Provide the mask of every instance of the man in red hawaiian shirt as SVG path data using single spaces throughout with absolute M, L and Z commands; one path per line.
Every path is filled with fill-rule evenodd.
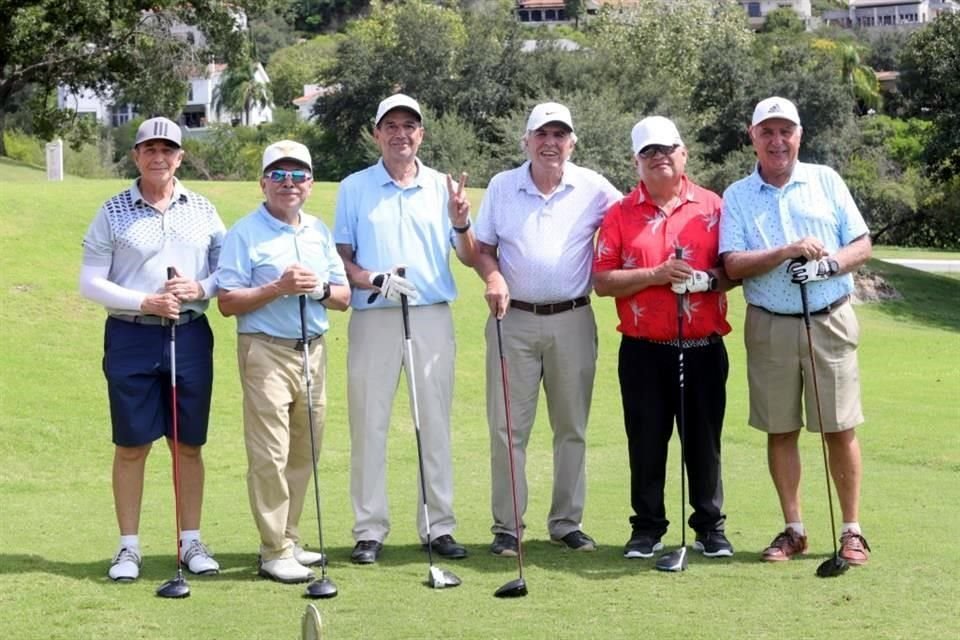
M 721 197 L 689 181 L 685 173 L 687 151 L 673 122 L 654 115 L 638 122 L 631 134 L 639 182 L 636 188 L 608 211 L 600 229 L 594 264 L 594 287 L 599 296 L 615 296 L 622 340 L 619 352 L 619 374 L 631 473 L 632 534 L 624 549 L 625 558 L 649 558 L 662 547 L 661 539 L 668 527 L 663 498 L 668 446 L 679 404 L 678 363 L 678 294 L 684 294 L 682 312 L 685 386 L 684 441 L 692 513 L 688 522 L 696 534 L 695 548 L 708 557 L 732 556 L 733 548 L 725 536 L 720 455 L 728 361 L 722 337 L 732 330 L 726 320 L 726 290 L 735 285 L 726 276 L 717 255 Z M 683 258 L 675 257 L 678 248 Z

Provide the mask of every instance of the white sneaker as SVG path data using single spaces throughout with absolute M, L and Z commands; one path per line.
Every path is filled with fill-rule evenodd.
M 142 560 L 140 554 L 139 549 L 128 547 L 121 547 L 115 556 L 108 572 L 108 576 L 113 580 L 119 582 L 132 582 L 138 578 Z
M 325 565 L 326 563 L 326 559 L 324 555 L 318 552 L 310 551 L 298 545 L 294 546 L 293 556 L 298 563 L 306 567 L 312 566 Z
M 181 563 L 186 568 L 192 573 L 198 575 L 213 575 L 219 573 L 220 567 L 219 563 L 215 560 L 207 547 L 200 540 L 193 540 L 185 545 L 185 541 L 181 541 L 180 557 Z
M 260 576 L 272 579 L 279 582 L 289 584 L 307 582 L 311 580 L 315 577 L 314 572 L 302 565 L 293 557 L 281 558 L 261 563 L 258 572 Z

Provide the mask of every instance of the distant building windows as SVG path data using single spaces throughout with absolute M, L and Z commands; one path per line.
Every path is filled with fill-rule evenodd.
M 748 17 L 753 18 L 758 18 L 762 17 L 760 3 L 758 2 L 749 2 L 747 5 L 747 9 Z

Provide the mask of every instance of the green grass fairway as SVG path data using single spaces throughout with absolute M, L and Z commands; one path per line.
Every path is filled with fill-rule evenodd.
M 593 298 L 600 331 L 600 357 L 588 443 L 588 493 L 584 527 L 602 546 L 596 554 L 570 554 L 548 543 L 545 527 L 552 477 L 550 434 L 543 409 L 529 447 L 530 502 L 526 548 L 528 598 L 502 601 L 492 598 L 495 589 L 516 575 L 515 561 L 489 556 L 489 448 L 484 409 L 483 325 L 487 314 L 478 277 L 457 265 L 460 296 L 454 308 L 459 348 L 453 430 L 458 536 L 472 554 L 465 561 L 438 563 L 464 579 L 460 588 L 435 592 L 423 586 L 428 564 L 416 540 L 416 449 L 403 384 L 399 385 L 389 449 L 389 487 L 394 526 L 381 563 L 360 568 L 349 563 L 352 517 L 348 493 L 349 443 L 345 401 L 346 314 L 333 314 L 328 375 L 329 412 L 320 464 L 324 530 L 339 597 L 318 603 L 329 639 L 494 638 L 912 639 L 957 637 L 960 604 L 960 556 L 952 536 L 960 529 L 960 281 L 873 261 L 870 267 L 885 274 L 905 296 L 903 301 L 858 307 L 862 327 L 861 372 L 867 422 L 860 432 L 865 463 L 861 522 L 874 551 L 871 563 L 835 579 L 818 579 L 813 572 L 832 550 L 818 438 L 803 436 L 805 522 L 810 533 L 810 556 L 773 567 L 759 562 L 759 553 L 783 524 L 767 471 L 764 436 L 747 426 L 742 293 L 731 293 L 729 411 L 723 441 L 729 536 L 737 550 L 733 559 L 707 560 L 694 553 L 685 574 L 655 572 L 652 561 L 625 561 L 620 552 L 629 534 L 628 469 L 616 371 L 618 342 L 612 300 Z M 141 579 L 133 585 L 114 585 L 105 576 L 117 539 L 110 484 L 112 452 L 105 386 L 101 371 L 103 309 L 80 298 L 77 288 L 82 236 L 101 202 L 125 186 L 125 182 L 73 179 L 53 185 L 35 170 L 0 161 L 0 583 L 0 637 L 13 640 L 60 639 L 295 640 L 304 606 L 303 586 L 282 586 L 256 577 L 257 534 L 248 509 L 234 321 L 212 311 L 217 367 L 209 447 L 203 533 L 225 569 L 217 578 L 190 577 L 193 595 L 184 601 L 161 601 L 153 590 L 175 573 L 170 454 L 158 444 L 149 463 L 140 536 L 145 556 Z M 228 225 L 259 203 L 259 189 L 254 183 L 191 183 L 217 205 Z M 667 508 L 673 524 L 665 540 L 669 549 L 680 541 L 676 446 L 669 462 Z M 331 220 L 336 184 L 316 185 L 310 210 Z M 309 500 L 301 524 L 308 546 L 316 546 L 315 513 Z M 475 212 L 482 194 L 471 191 Z

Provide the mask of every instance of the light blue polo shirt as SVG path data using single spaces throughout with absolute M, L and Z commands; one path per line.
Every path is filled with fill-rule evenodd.
M 455 282 L 449 266 L 449 255 L 455 241 L 447 212 L 448 194 L 445 175 L 427 167 L 417 160 L 418 173 L 413 183 L 405 187 L 399 186 L 388 174 L 381 159 L 374 165 L 349 176 L 341 182 L 338 193 L 334 230 L 335 243 L 352 246 L 354 253 L 354 262 L 364 269 L 376 272 L 389 270 L 396 265 L 406 265 L 406 278 L 412 282 L 420 296 L 410 304 L 425 305 L 454 301 L 457 293 Z M 366 302 L 373 290 L 354 288 L 351 304 L 354 309 L 361 310 L 400 305 L 379 295 L 373 305 Z
M 262 286 L 280 278 L 287 267 L 296 263 L 312 269 L 321 281 L 344 285 L 347 281 L 342 261 L 337 252 L 330 231 L 320 219 L 301 211 L 299 228 L 275 219 L 262 204 L 256 210 L 237 221 L 227 233 L 220 254 L 218 273 L 218 286 L 226 291 Z M 236 316 L 238 333 L 263 333 L 274 337 L 296 339 L 301 337 L 298 296 L 283 296 L 251 312 Z M 325 333 L 329 327 L 326 308 L 321 304 L 308 299 L 307 310 L 307 333 L 311 336 Z
M 757 171 L 731 185 L 723 194 L 723 207 L 720 224 L 719 253 L 777 248 L 808 236 L 819 238 L 830 255 L 869 231 L 864 220 L 842 178 L 828 166 L 797 162 L 788 183 L 780 189 L 764 182 Z M 743 286 L 746 302 L 776 313 L 795 314 L 802 311 L 799 286 L 791 282 L 786 262 L 766 274 L 744 279 Z M 821 309 L 854 290 L 853 277 L 850 273 L 807 284 L 810 311 Z

